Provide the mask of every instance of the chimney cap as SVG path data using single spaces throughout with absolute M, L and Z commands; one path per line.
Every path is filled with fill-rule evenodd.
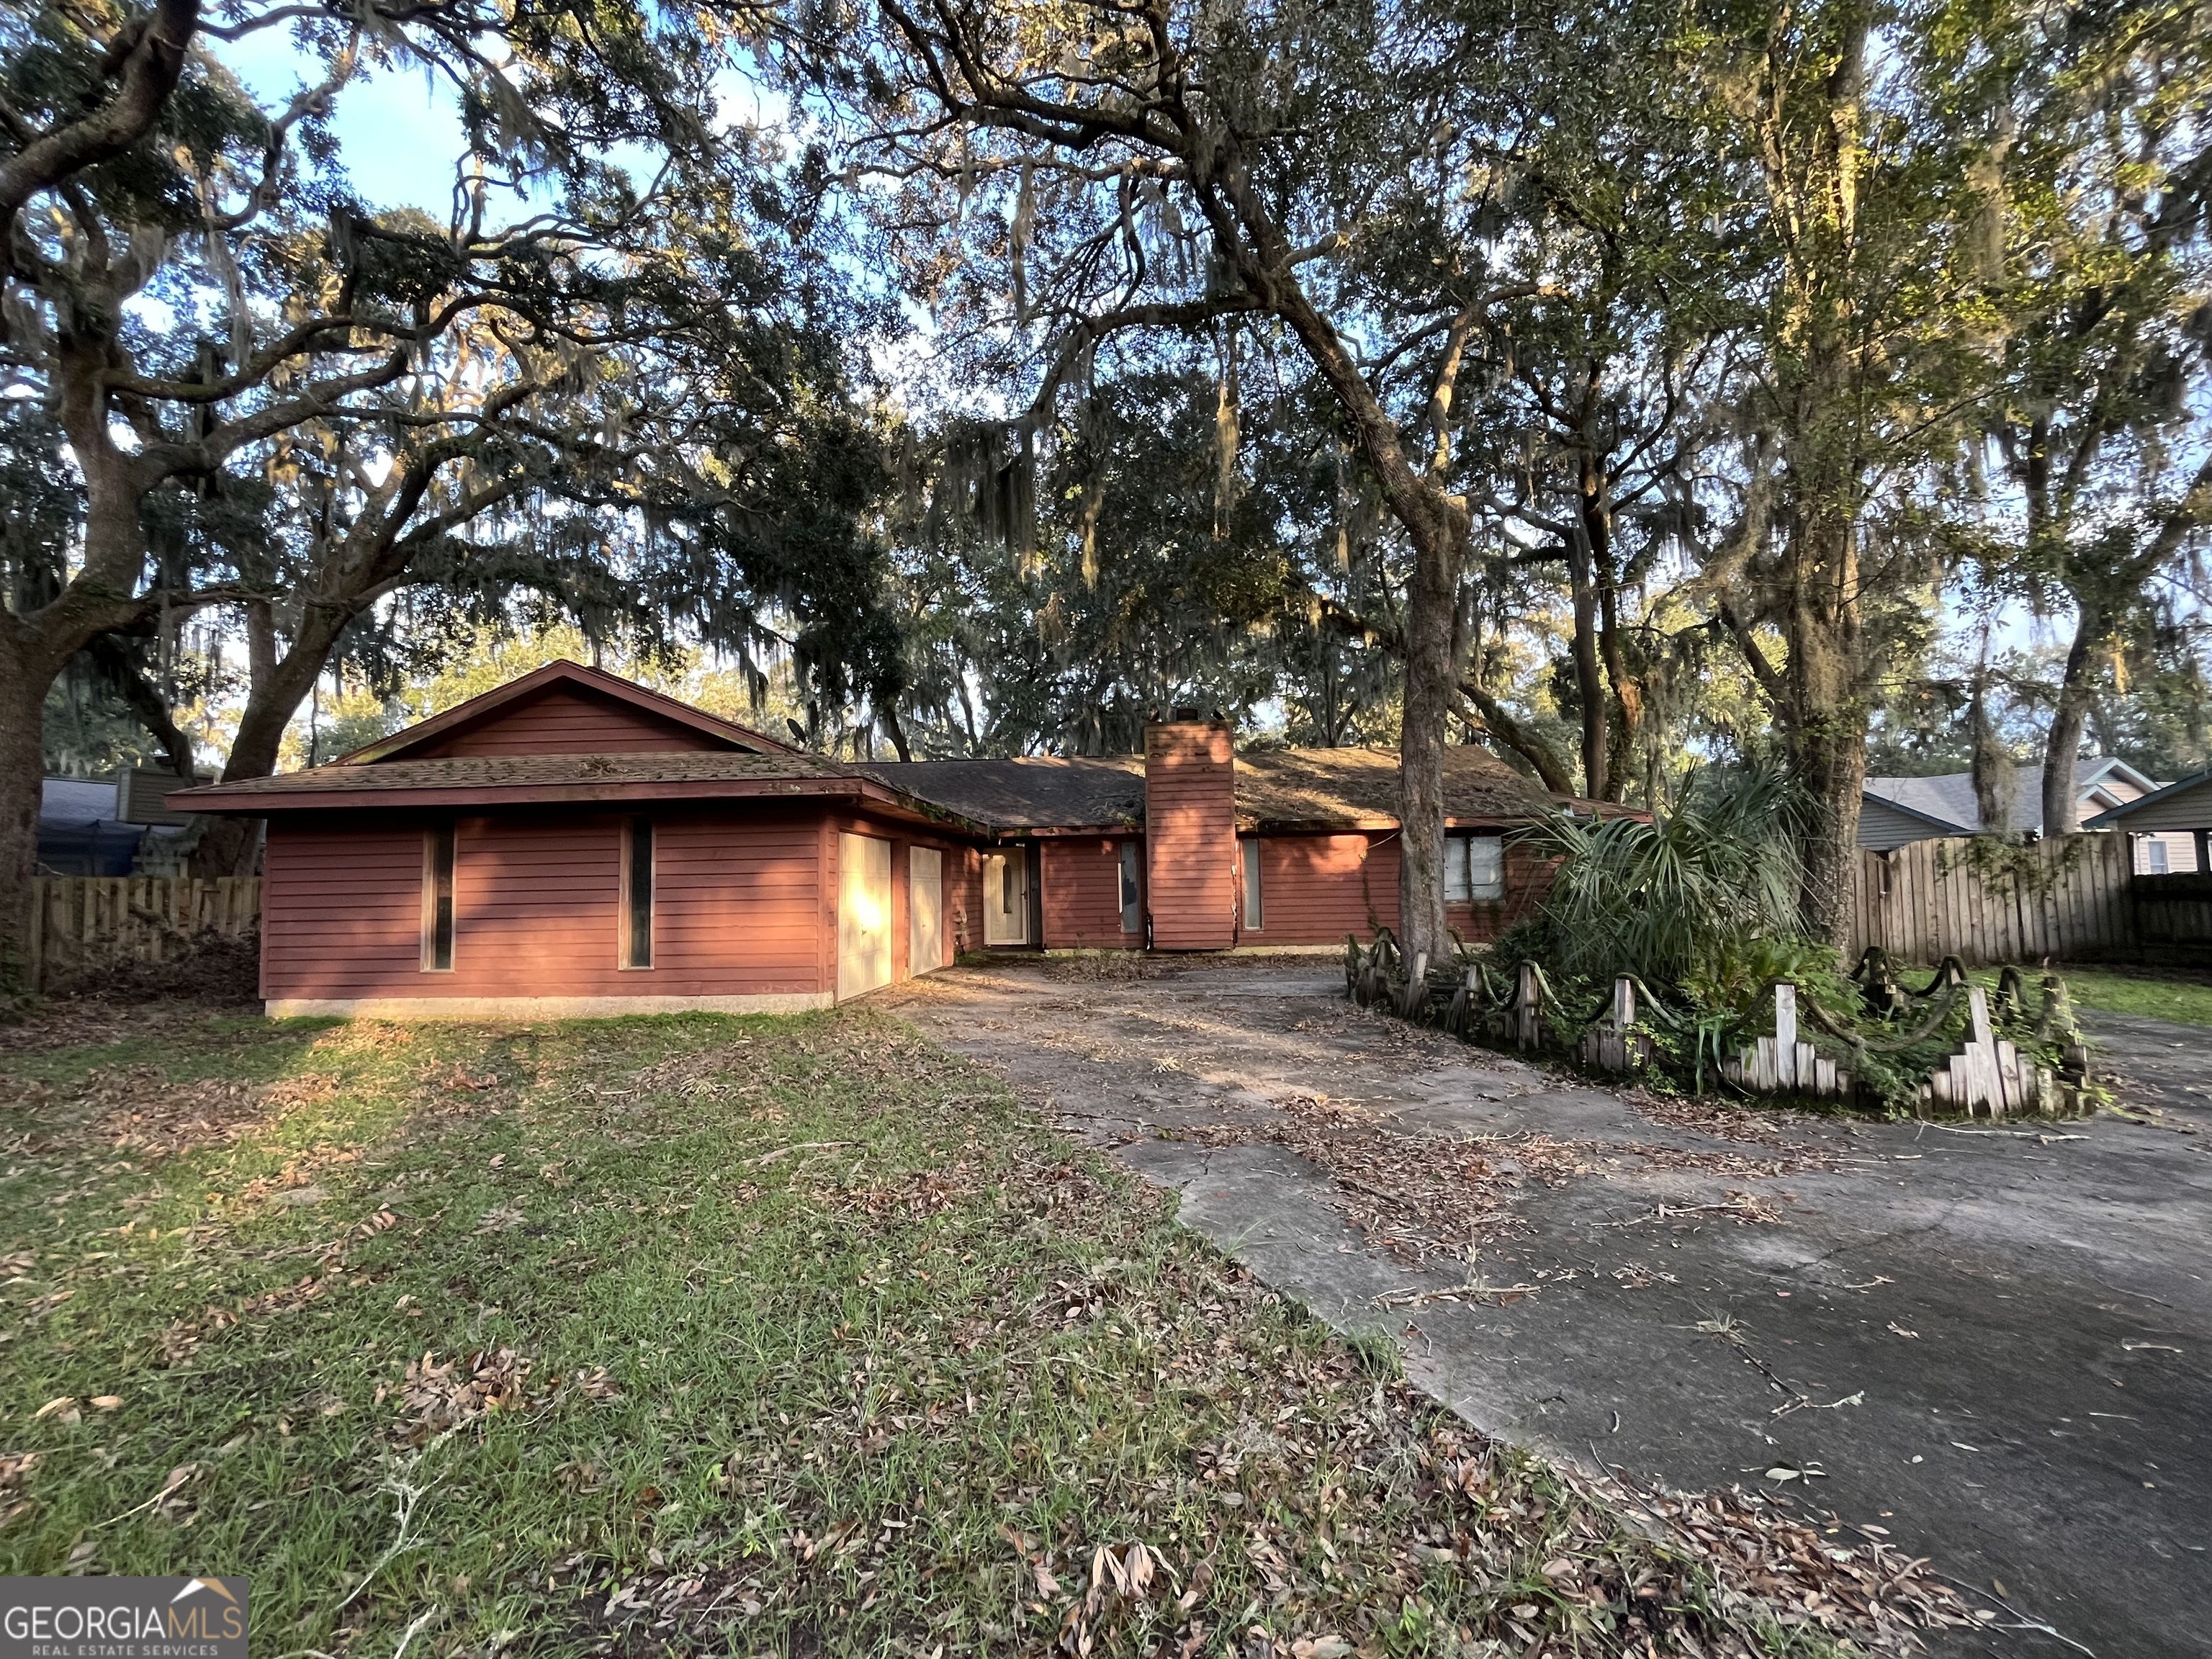
M 1200 717 L 1199 708 L 1194 706 L 1178 706 L 1172 709 L 1171 719 L 1180 722 L 1197 721 Z

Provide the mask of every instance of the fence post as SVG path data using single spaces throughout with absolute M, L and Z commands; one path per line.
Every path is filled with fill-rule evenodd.
M 1537 970 L 1534 963 L 1523 962 L 1518 969 L 1515 1003 L 1516 1047 L 1524 1051 L 1537 1048 L 1540 1042 L 1540 1018 L 1541 989 Z
M 1797 1032 L 1796 987 L 1786 981 L 1775 985 L 1775 1043 L 1778 1080 L 1786 1088 L 1800 1082 L 1797 1075 Z

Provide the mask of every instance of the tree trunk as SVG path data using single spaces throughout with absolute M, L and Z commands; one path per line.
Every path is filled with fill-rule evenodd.
M 45 696 L 54 675 L 28 631 L 12 617 L 0 618 L 0 1016 L 19 1004 L 37 988 L 30 982 L 27 933 L 43 775 L 42 717 Z
M 1425 951 L 1432 963 L 1444 964 L 1449 941 L 1444 915 L 1443 858 L 1445 812 L 1443 786 L 1444 750 L 1456 696 L 1453 626 L 1458 562 L 1451 542 L 1441 537 L 1427 546 L 1418 543 L 1407 609 L 1406 681 L 1401 741 L 1401 934 L 1408 955 Z
M 1865 742 L 1869 713 L 1865 695 L 1854 526 L 1843 511 L 1820 507 L 1798 525 L 1792 559 L 1796 575 L 1789 615 L 1789 735 L 1797 777 L 1812 798 L 1818 812 L 1803 847 L 1802 903 L 1807 926 L 1839 947 L 1849 944 L 1855 898 L 1856 842 L 1865 775 Z
M 2105 629 L 2102 617 L 2096 608 L 2077 599 L 2077 624 L 2063 675 L 2058 698 L 2047 737 L 2042 787 L 2042 832 L 2048 836 L 2071 833 L 2080 828 L 2079 800 L 2075 781 L 2077 757 L 2091 701 L 2092 658 Z
M 1590 799 L 1603 799 L 1607 771 L 1608 700 L 1599 663 L 1596 589 L 1589 548 L 1580 537 L 1571 538 L 1568 550 L 1573 617 L 1571 652 L 1581 711 L 1583 793 Z
M 1404 529 L 1415 554 L 1405 623 L 1406 676 L 1401 743 L 1401 942 L 1408 957 L 1425 951 L 1433 963 L 1446 961 L 1448 943 L 1443 898 L 1443 752 L 1457 688 L 1454 648 L 1456 590 L 1469 528 L 1466 511 L 1413 467 L 1398 432 L 1334 327 L 1289 277 L 1279 280 L 1273 311 L 1295 331 L 1346 416 L 1389 510 Z
M 882 723 L 900 762 L 908 763 L 912 760 L 909 746 L 900 720 L 895 699 L 886 699 L 880 711 Z
M 273 629 L 263 641 L 256 641 L 253 619 L 249 610 L 249 645 L 255 668 L 250 693 L 221 776 L 225 783 L 271 775 L 280 757 L 283 735 L 325 665 L 343 625 L 335 608 L 308 606 L 302 632 L 282 658 L 276 656 Z M 251 875 L 259 847 L 261 820 L 224 817 L 208 824 L 192 860 L 195 873 L 209 877 Z

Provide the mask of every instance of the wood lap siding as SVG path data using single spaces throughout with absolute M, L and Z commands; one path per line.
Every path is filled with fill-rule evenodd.
M 800 994 L 830 988 L 818 979 L 816 919 L 822 880 L 812 818 L 810 815 L 755 822 L 710 817 L 671 817 L 656 820 L 656 969 L 622 977 L 661 981 L 647 988 L 656 994 Z
M 1154 726 L 1147 731 L 1146 804 L 1147 905 L 1156 948 L 1169 950 L 1224 949 L 1235 943 L 1236 897 L 1238 872 L 1231 733 L 1224 725 L 1181 724 Z
M 1260 837 L 1263 929 L 1243 933 L 1244 943 L 1286 945 L 1323 944 L 1340 940 L 1348 931 L 1370 938 L 1375 921 L 1395 927 L 1398 911 L 1398 864 L 1395 838 L 1376 848 L 1375 838 L 1364 833 L 1269 836 Z
M 1042 840 L 1043 942 L 1048 949 L 1126 948 L 1141 944 L 1141 934 L 1125 933 L 1121 929 L 1120 840 L 1105 836 Z
M 943 873 L 945 922 L 949 948 L 954 954 L 982 949 L 982 855 L 979 848 L 963 844 L 948 850 Z
M 1334 944 L 1351 933 L 1365 940 L 1378 925 L 1395 930 L 1399 921 L 1400 846 L 1396 831 L 1261 836 L 1264 930 L 1245 932 L 1241 942 L 1255 945 Z M 1534 909 L 1548 885 L 1550 866 L 1510 844 L 1506 848 L 1506 897 L 1500 902 L 1447 904 L 1446 922 L 1469 943 L 1486 942 Z
M 373 828 L 320 830 L 278 820 L 270 822 L 264 853 L 261 994 L 264 999 L 337 998 L 422 994 L 416 982 L 450 976 L 421 974 L 423 825 L 392 823 Z
M 501 710 L 409 755 L 409 758 L 552 754 L 692 752 L 727 750 L 730 746 L 703 733 L 611 699 L 555 689 Z
M 655 967 L 626 971 L 618 965 L 621 817 L 608 815 L 460 819 L 456 847 L 454 968 L 450 973 L 420 970 L 423 821 L 389 820 L 379 827 L 325 830 L 273 823 L 266 860 L 263 996 L 275 998 L 744 995 L 813 993 L 821 989 L 817 908 L 821 894 L 816 814 L 743 821 L 678 815 L 656 817 Z

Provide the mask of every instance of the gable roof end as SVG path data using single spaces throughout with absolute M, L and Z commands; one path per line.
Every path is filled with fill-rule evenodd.
M 2212 781 L 2212 769 L 2171 783 L 2152 793 L 2111 809 L 2083 822 L 2083 830 L 2115 827 L 2121 821 L 2143 810 Z
M 606 696 L 652 716 L 694 731 L 733 748 L 757 753 L 794 753 L 793 746 L 620 677 L 564 659 L 552 663 L 339 757 L 331 764 L 349 765 L 390 762 L 547 690 L 562 686 Z

